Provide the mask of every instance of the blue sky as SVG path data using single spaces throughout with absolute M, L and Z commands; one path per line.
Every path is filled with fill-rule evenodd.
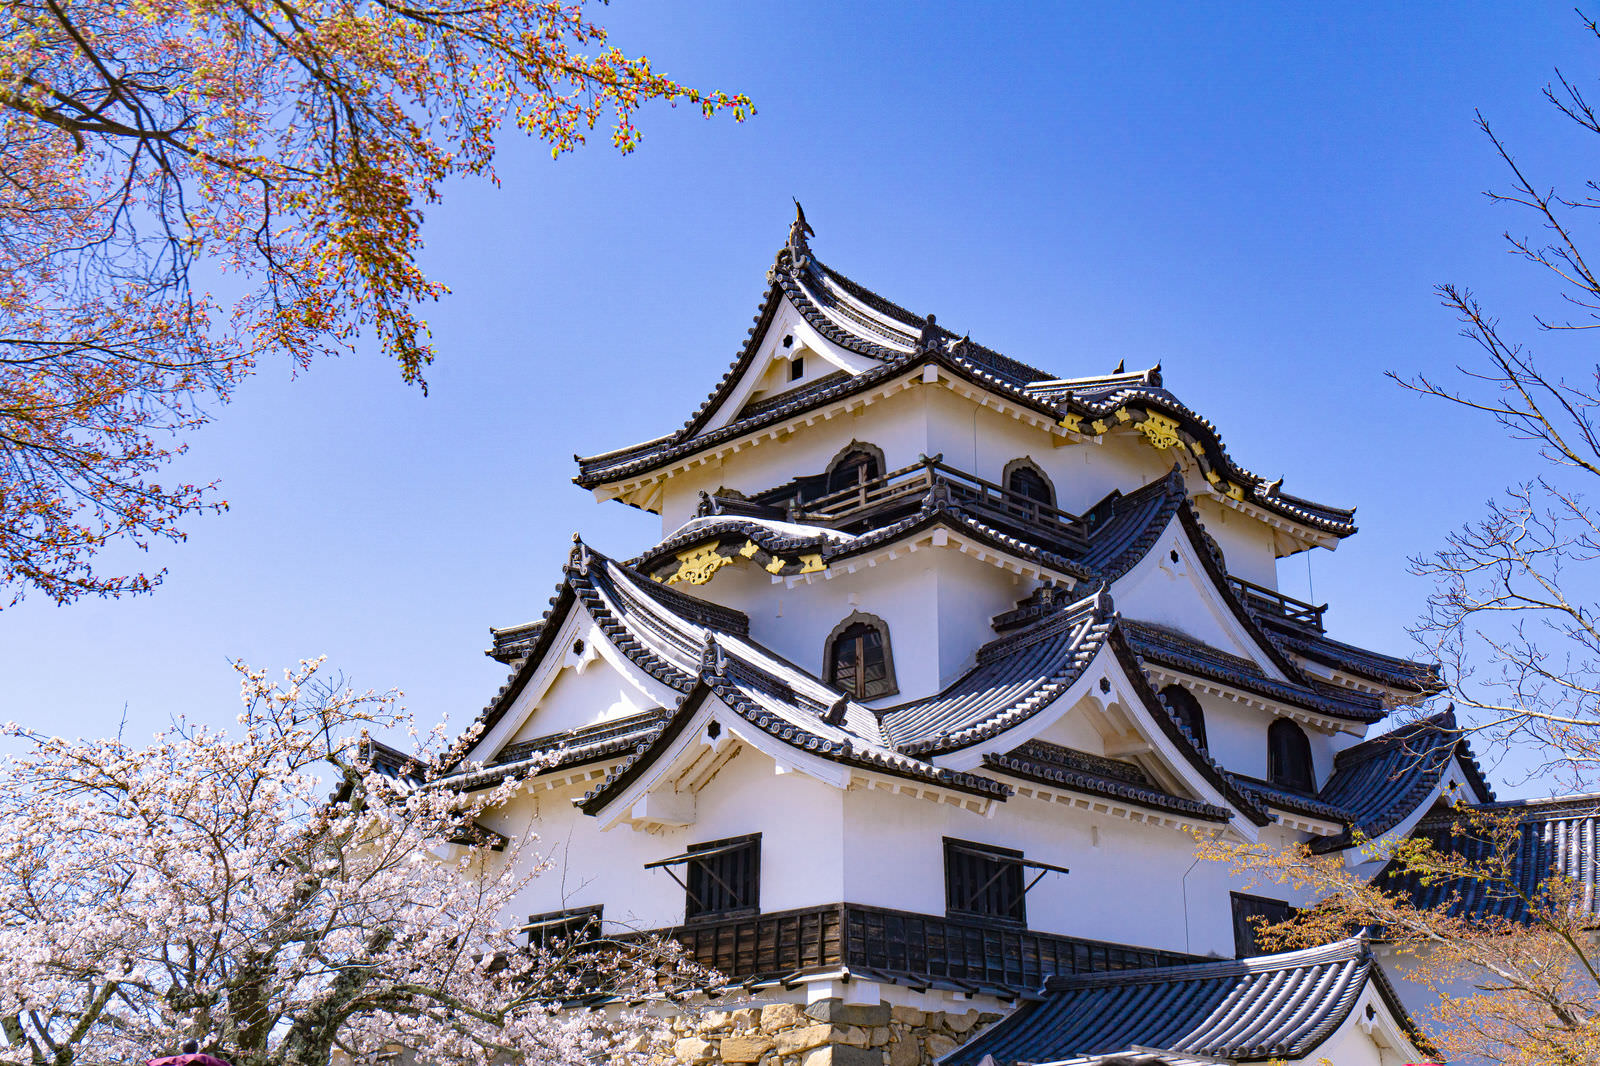
M 1168 386 L 1216 423 L 1239 461 L 1301 495 L 1360 508 L 1361 533 L 1330 554 L 1283 564 L 1284 589 L 1329 602 L 1332 634 L 1398 652 L 1427 589 L 1404 568 L 1519 473 L 1518 456 L 1486 423 L 1402 392 L 1382 372 L 1440 372 L 1473 354 L 1431 292 L 1440 281 L 1468 283 L 1516 329 L 1554 305 L 1548 284 L 1504 253 L 1499 231 L 1532 223 L 1480 195 L 1504 176 L 1472 118 L 1482 108 L 1533 172 L 1574 186 L 1588 174 L 1588 144 L 1538 96 L 1556 65 L 1587 80 L 1600 53 L 1566 4 L 1298 5 L 663 4 L 619 2 L 597 11 L 619 45 L 689 83 L 749 92 L 759 113 L 743 126 L 657 106 L 643 114 L 644 146 L 622 158 L 604 140 L 561 160 L 511 134 L 497 163 L 503 186 L 459 185 L 427 217 L 426 265 L 455 291 L 428 314 L 441 354 L 426 399 L 376 355 L 349 356 L 298 375 L 270 362 L 192 443 L 182 476 L 222 482 L 232 511 L 190 523 L 190 541 L 134 563 L 170 568 L 155 595 L 54 608 L 38 596 L 0 614 L 0 716 L 62 734 L 151 733 L 175 715 L 226 721 L 236 709 L 230 659 L 274 667 L 322 653 L 360 687 L 401 688 L 420 717 L 470 721 L 505 677 L 483 654 L 489 629 L 541 614 L 574 529 L 603 550 L 628 554 L 653 539 L 654 519 L 573 488 L 571 459 L 671 430 L 699 403 L 740 346 L 798 195 L 817 232 L 812 248 L 827 263 L 961 334 L 1066 376 L 1163 363 Z

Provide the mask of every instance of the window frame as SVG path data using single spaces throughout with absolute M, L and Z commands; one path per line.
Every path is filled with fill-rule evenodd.
M 837 492 L 842 492 L 863 482 L 858 473 L 856 479 L 847 485 L 834 486 L 834 477 L 839 468 L 854 454 L 859 453 L 867 456 L 876 464 L 877 472 L 870 478 L 864 480 L 869 482 L 882 477 L 888 472 L 885 456 L 882 449 L 871 443 L 857 440 L 853 440 L 829 460 L 824 473 L 824 495 L 831 495 Z
M 843 692 L 860 702 L 868 702 L 899 694 L 888 625 L 881 617 L 856 610 L 838 623 L 830 632 L 825 642 L 821 675 L 827 685 Z M 835 660 L 838 643 L 849 629 L 857 625 L 866 625 L 875 629 L 878 634 L 883 657 L 884 677 L 875 690 L 869 693 L 848 691 L 835 684 Z M 858 675 L 864 677 L 864 669 L 858 656 Z
M 1058 494 L 1052 480 L 1040 465 L 1030 457 L 1025 456 L 1014 459 L 1007 463 L 1003 470 L 1000 482 L 1007 492 L 1023 497 L 1052 510 L 1057 508 Z M 1048 499 L 1041 500 L 1015 490 L 1011 487 L 1011 479 L 1018 471 L 1029 471 L 1039 477 L 1048 493 Z
M 946 912 L 947 918 L 989 921 L 1026 928 L 1026 901 L 1027 887 L 1024 883 L 1024 853 L 1019 850 L 944 836 L 943 845 Z M 1016 895 L 1010 913 L 1004 914 L 958 905 L 957 865 L 951 861 L 953 853 L 975 866 L 974 860 L 992 857 L 991 863 L 1002 868 L 991 874 L 985 882 L 974 891 L 967 892 L 965 903 L 970 905 L 994 883 L 1004 878 Z M 975 877 L 984 871 L 979 867 Z M 961 885 L 963 892 L 969 886 Z
M 570 937 L 577 933 L 589 938 L 589 926 L 593 927 L 592 938 L 599 938 L 602 932 L 603 908 L 602 904 L 570 908 L 530 915 L 522 930 L 525 935 L 525 947 L 530 950 L 540 949 L 549 950 L 551 941 L 561 937 Z
M 1309 795 L 1316 794 L 1316 767 L 1308 736 L 1298 724 L 1286 718 L 1279 717 L 1274 719 L 1267 732 L 1268 754 L 1267 780 L 1273 785 Z M 1287 763 L 1296 762 L 1303 760 L 1304 781 L 1288 781 L 1280 771 L 1288 771 L 1289 765 L 1279 766 L 1280 762 Z M 1292 737 L 1286 742 L 1280 742 L 1277 737 Z M 1285 757 L 1280 761 L 1280 749 Z M 1288 747 L 1281 747 L 1281 743 L 1286 743 Z
M 685 892 L 685 924 L 718 920 L 760 914 L 761 860 L 761 832 L 749 834 L 688 845 L 683 857 L 685 875 L 682 882 Z M 752 857 L 745 872 L 747 892 L 741 893 L 719 874 L 710 870 L 704 859 L 696 856 L 697 852 L 717 852 L 716 857 L 735 854 L 748 849 Z M 707 876 L 721 884 L 722 890 L 737 899 L 737 905 L 709 909 L 701 899 L 706 886 L 701 884 L 702 892 L 698 895 L 695 890 L 697 880 Z
M 1204 709 L 1195 695 L 1187 687 L 1175 682 L 1162 688 L 1159 693 L 1171 711 L 1188 730 L 1202 750 L 1209 750 L 1206 732 Z M 1179 698 L 1174 700 L 1168 697 L 1168 693 L 1173 693 Z M 1193 712 L 1193 720 L 1186 711 Z
M 1245 958 L 1262 953 L 1255 939 L 1257 930 L 1250 919 L 1259 916 L 1269 917 L 1269 925 L 1291 918 L 1297 910 L 1285 900 L 1236 891 L 1231 891 L 1230 896 L 1230 910 L 1234 933 L 1236 958 Z

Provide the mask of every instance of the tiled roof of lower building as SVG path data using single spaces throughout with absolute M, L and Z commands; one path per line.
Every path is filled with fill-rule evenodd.
M 975 1066 L 987 1055 L 1003 1066 L 1019 1063 L 1053 1063 L 1076 1058 L 1158 1049 L 1173 1056 L 1191 1055 L 1246 1061 L 1310 1056 L 1345 1020 L 1370 982 L 1376 982 L 1392 1014 L 1407 1028 L 1413 1028 L 1363 940 L 1351 939 L 1312 949 L 1267 956 L 1147 970 L 1131 970 L 1049 979 L 1040 997 L 940 1060 L 942 1066 Z
M 1545 893 L 1556 877 L 1569 882 L 1574 894 L 1569 902 L 1590 918 L 1600 917 L 1600 794 L 1481 805 L 1426 818 L 1412 835 L 1430 841 L 1438 850 L 1474 860 L 1489 877 L 1472 881 L 1406 873 L 1391 864 L 1375 881 L 1381 887 L 1407 894 L 1417 907 L 1445 907 L 1452 916 L 1525 922 L 1530 920 L 1529 900 L 1537 907 L 1567 905 Z M 1492 820 L 1474 824 L 1472 816 L 1514 819 L 1514 829 L 1505 840 L 1509 853 L 1503 856 L 1495 839 L 1501 835 Z M 1501 859 L 1506 859 L 1505 876 L 1498 875 Z

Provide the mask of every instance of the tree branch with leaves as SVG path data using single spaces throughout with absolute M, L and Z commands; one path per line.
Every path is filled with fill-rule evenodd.
M 263 357 L 277 352 L 301 366 L 372 336 L 408 382 L 420 385 L 435 354 L 420 308 L 449 292 L 418 265 L 424 211 L 453 176 L 494 179 L 495 138 L 510 126 L 547 143 L 553 156 L 575 150 L 607 122 L 613 146 L 627 153 L 640 143 L 636 113 L 654 101 L 743 118 L 752 112 L 746 96 L 689 88 L 616 49 L 579 2 L 496 0 L 468 5 L 360 0 L 140 0 L 18 0 L 0 13 L 0 582 L 14 598 L 33 588 L 56 600 L 148 591 L 161 574 L 103 574 L 94 567 L 95 554 L 113 539 L 139 546 L 182 538 L 181 518 L 225 506 L 212 485 L 162 484 L 156 477 L 184 447 L 183 440 Z M 241 294 L 225 306 L 205 285 L 223 280 Z

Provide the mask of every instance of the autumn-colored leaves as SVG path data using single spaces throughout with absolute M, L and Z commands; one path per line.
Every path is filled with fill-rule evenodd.
M 221 503 L 209 485 L 160 485 L 156 475 L 183 448 L 182 439 L 262 357 L 280 353 L 302 364 L 372 337 L 417 385 L 435 354 L 420 307 L 448 290 L 417 267 L 424 207 L 455 174 L 492 175 L 495 135 L 509 123 L 549 144 L 555 156 L 578 147 L 604 121 L 624 153 L 640 142 L 634 113 L 649 101 L 684 102 L 742 119 L 752 111 L 745 96 L 688 88 L 611 46 L 580 4 L 511 0 L 469 5 L 228 0 L 23 1 L 0 14 L 0 465 L 0 583 L 11 600 L 34 588 L 58 601 L 147 590 L 161 575 L 100 573 L 94 555 L 110 540 L 182 539 L 181 518 Z M 222 308 L 197 283 L 201 270 L 225 270 L 246 284 L 234 306 Z

